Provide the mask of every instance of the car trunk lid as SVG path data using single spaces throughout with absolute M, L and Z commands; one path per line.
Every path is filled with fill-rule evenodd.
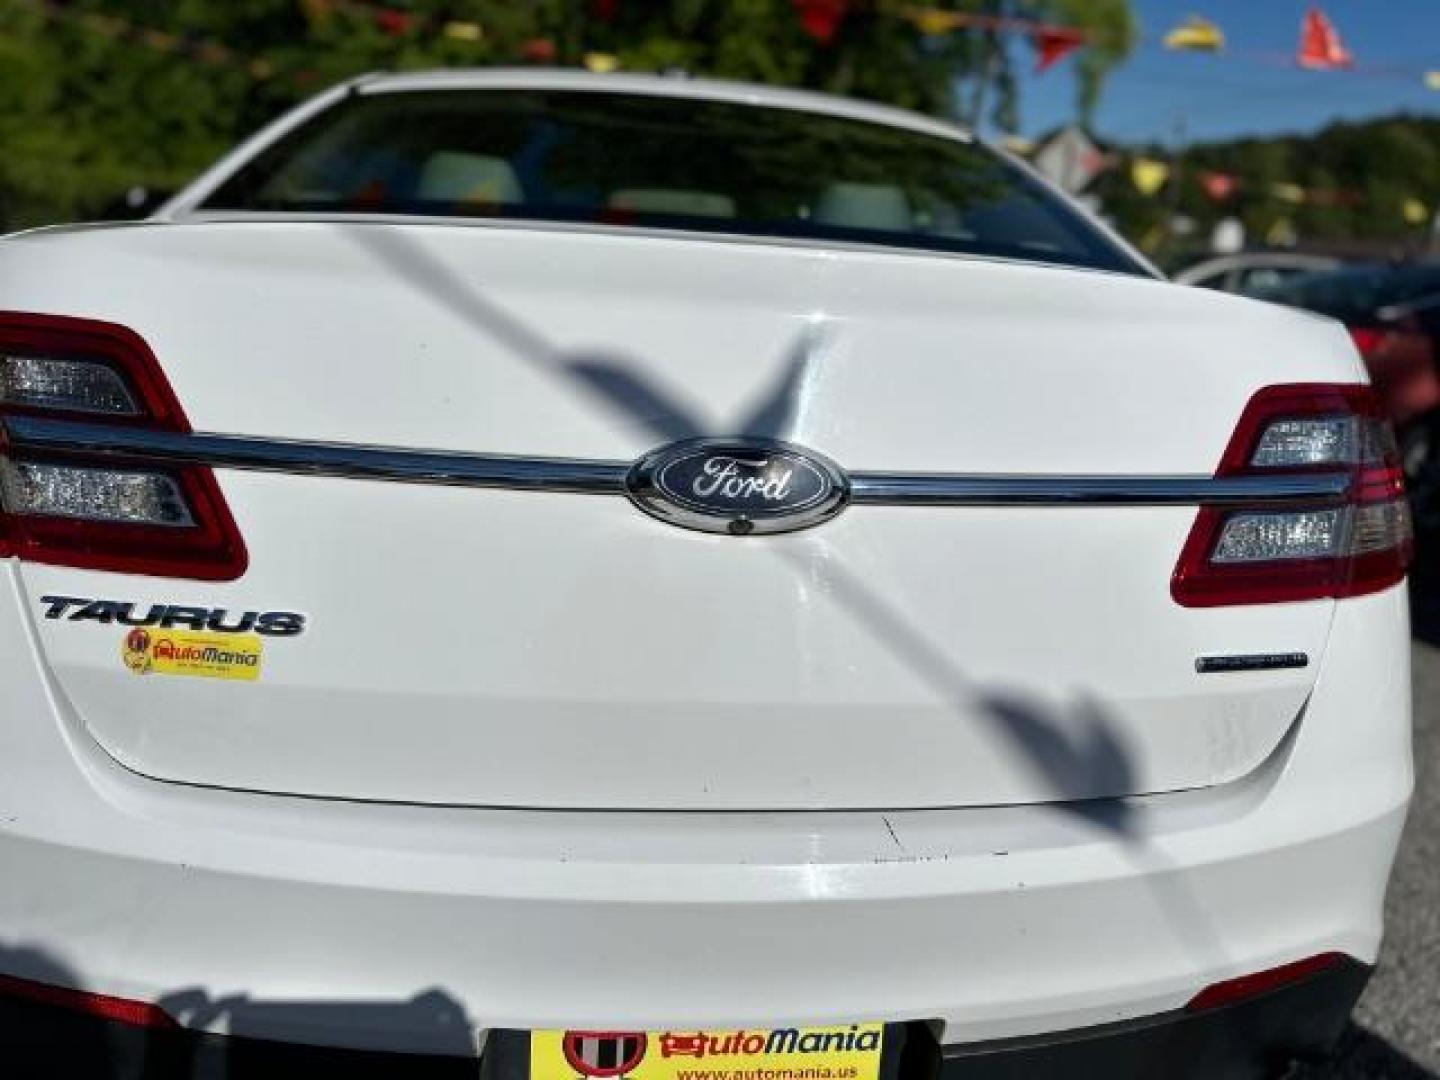
M 250 553 L 249 569 L 233 582 L 186 581 L 26 564 L 23 577 L 61 698 L 102 746 L 132 770 L 172 781 L 330 797 L 520 807 L 675 809 L 893 808 L 1041 803 L 1179 790 L 1233 781 L 1270 755 L 1302 710 L 1329 627 L 1330 600 L 1189 610 L 1170 598 L 1169 579 L 1197 512 L 1192 506 L 853 506 L 818 527 L 784 535 L 734 537 L 675 528 L 611 494 L 472 488 L 219 469 L 216 474 Z M 9 308 L 77 310 L 132 327 L 152 345 L 197 431 L 623 464 L 678 439 L 741 435 L 787 440 L 855 472 L 1001 474 L 1025 477 L 1210 475 L 1255 388 L 1353 370 L 1341 336 L 1321 321 L 1144 279 L 985 260 L 597 231 L 363 223 L 228 222 L 75 234 L 28 250 L 31 265 L 83 255 L 92 272 L 63 290 L 42 272 L 4 291 Z M 304 632 L 266 637 L 256 679 L 127 670 L 121 619 L 48 613 L 47 595 L 165 608 L 303 614 Z M 1197 657 L 1303 653 L 1306 667 L 1202 675 Z

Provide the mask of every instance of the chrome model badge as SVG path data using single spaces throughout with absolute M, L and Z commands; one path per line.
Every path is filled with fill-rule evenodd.
M 741 536 L 785 532 L 813 526 L 839 513 L 848 499 L 849 485 L 844 473 L 833 463 L 815 452 L 781 441 L 742 437 L 689 440 L 660 448 L 640 459 L 630 470 L 626 486 L 633 501 L 648 513 L 671 524 L 698 530 Z

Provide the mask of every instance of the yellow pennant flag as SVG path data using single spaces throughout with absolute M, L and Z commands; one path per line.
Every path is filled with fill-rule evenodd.
M 617 70 L 620 66 L 620 58 L 612 54 L 597 52 L 589 52 L 584 55 L 583 60 L 584 65 L 588 70 L 598 73 L 608 73 Z
M 1440 70 L 1433 70 L 1426 72 L 1424 78 L 1425 85 L 1432 90 L 1440 90 Z
M 484 39 L 484 31 L 480 24 L 467 21 L 450 21 L 443 26 L 443 36 L 456 40 L 471 42 L 478 42 Z
M 1306 190 L 1298 184 L 1283 182 L 1277 182 L 1270 186 L 1271 194 L 1282 201 L 1294 204 L 1300 204 L 1306 202 Z
M 938 36 L 946 34 L 963 26 L 967 20 L 965 14 L 932 8 L 920 8 L 913 7 L 904 9 L 902 14 L 912 22 L 921 33 L 927 36 Z
M 1224 34 L 1216 24 L 1193 14 L 1163 37 L 1163 46 L 1169 50 L 1218 52 L 1224 47 L 1225 41 Z
M 1407 197 L 1402 204 L 1402 213 L 1407 223 L 1414 225 L 1424 224 L 1428 220 L 1430 215 L 1427 206 L 1420 200 L 1413 197 Z
M 1130 171 L 1132 181 L 1138 191 L 1147 196 L 1155 195 L 1166 183 L 1170 175 L 1170 166 L 1163 162 L 1145 158 L 1136 158 L 1131 162 Z

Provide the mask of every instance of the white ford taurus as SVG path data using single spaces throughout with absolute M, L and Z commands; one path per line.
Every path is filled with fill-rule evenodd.
M 949 125 L 825 97 L 685 79 L 504 71 L 366 77 L 317 98 L 243 146 L 146 223 L 39 230 L 0 241 L 0 566 L 0 1042 L 47 1059 L 87 1052 L 185 1067 L 318 1046 L 432 1055 L 431 1066 L 516 1080 L 925 1080 L 934 1076 L 1249 1076 L 1323 1049 L 1340 1029 L 1378 951 L 1384 887 L 1411 788 L 1405 571 L 1411 540 L 1393 449 L 1346 333 L 1324 319 L 1162 282 L 1137 254 L 1026 171 Z

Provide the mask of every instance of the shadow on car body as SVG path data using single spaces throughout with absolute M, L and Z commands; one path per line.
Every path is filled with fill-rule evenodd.
M 811 321 L 787 348 L 780 375 L 730 427 L 710 424 L 620 355 L 561 350 L 483 294 L 400 229 L 383 225 L 343 226 L 344 235 L 410 287 L 508 349 L 521 360 L 571 384 L 572 389 L 597 400 L 623 423 L 642 428 L 665 440 L 718 436 L 785 438 L 802 410 L 808 372 L 826 350 L 824 324 Z M 1069 710 L 1051 710 L 1014 692 L 1002 694 L 973 685 L 941 646 L 931 640 L 864 581 L 824 554 L 825 540 L 812 538 L 809 551 L 776 550 L 801 575 L 817 573 L 851 615 L 869 630 L 876 643 L 905 662 L 918 677 L 969 712 L 974 706 L 1017 749 L 1054 795 L 1056 806 L 1121 836 L 1135 838 L 1131 815 L 1122 799 L 1079 800 L 1075 794 L 1112 784 L 1129 791 L 1135 771 L 1133 751 L 1101 703 L 1086 699 Z
M 806 551 L 780 547 L 776 553 L 802 575 L 813 575 L 870 636 L 971 721 L 978 715 L 1019 754 L 1054 797 L 1050 806 L 1118 839 L 1198 965 L 1212 969 L 1228 966 L 1228 953 L 1208 914 L 1187 888 L 1184 877 L 1146 833 L 1129 799 L 1078 798 L 1077 794 L 1098 789 L 1132 790 L 1136 754 L 1103 702 L 1084 696 L 1059 709 L 1018 688 L 985 687 L 972 681 L 940 643 L 932 640 L 861 577 L 848 571 L 839 558 L 826 557 L 826 539 L 816 535 Z M 623 422 L 647 429 L 664 439 L 735 435 L 786 438 L 803 408 L 809 370 L 826 352 L 826 329 L 814 320 L 789 347 L 779 376 L 731 427 L 720 428 L 699 417 L 618 354 L 588 355 L 565 352 L 501 307 L 427 251 L 402 229 L 381 225 L 343 227 L 343 235 L 412 288 L 531 365 L 572 384 L 574 390 L 598 400 Z
M 445 991 L 431 988 L 400 1001 L 267 1001 L 240 995 L 213 997 L 201 988 L 186 988 L 163 996 L 145 1024 L 120 1022 L 118 1014 L 144 1008 L 92 996 L 74 971 L 38 945 L 0 946 L 0 971 L 14 974 L 0 985 L 0 1076 L 13 1080 L 275 1080 L 343 1076 L 350 1080 L 445 1080 L 476 1077 L 479 1069 L 471 1025 L 461 1005 Z M 403 1031 L 434 1049 L 435 1054 L 411 1055 L 277 1043 L 256 1038 L 258 1032 L 328 1030 Z M 229 1033 L 224 1038 L 203 1032 L 205 1026 Z
M 21 1080 L 311 1080 L 333 1076 L 356 1080 L 471 1080 L 489 1075 L 489 1080 L 505 1080 L 475 1058 L 469 1024 L 459 1003 L 442 991 L 432 989 L 398 1002 L 266 1002 L 235 994 L 213 999 L 203 990 L 191 989 L 165 996 L 161 1003 L 196 1022 L 222 1023 L 233 1035 L 223 1039 L 187 1029 L 126 1026 L 55 1003 L 28 1003 L 6 996 L 0 1009 L 0 1076 Z M 244 1033 L 256 1019 L 289 1027 L 332 1023 L 421 1026 L 454 1041 L 451 1056 L 396 1054 L 276 1044 L 246 1038 Z M 1367 1028 L 1351 1024 L 1331 1060 L 1293 1067 L 1286 1080 L 1437 1080 L 1437 1076 Z M 23 971 L 45 985 L 84 990 L 73 971 L 38 947 L 0 947 L 0 970 Z

